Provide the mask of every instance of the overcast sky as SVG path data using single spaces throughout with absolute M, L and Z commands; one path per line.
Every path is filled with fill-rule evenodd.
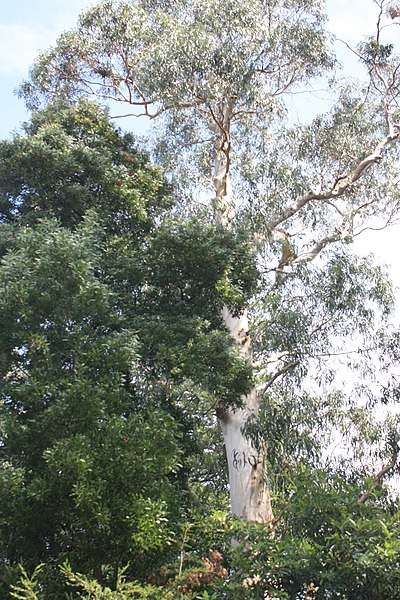
M 7 137 L 18 128 L 20 123 L 28 118 L 22 101 L 14 95 L 14 90 L 27 75 L 29 68 L 38 52 L 46 48 L 54 42 L 62 31 L 74 26 L 79 12 L 96 2 L 87 0 L 1 0 L 0 23 L 0 139 Z M 374 32 L 377 14 L 377 7 L 373 0 L 327 0 L 326 4 L 329 16 L 329 28 L 337 37 L 353 46 L 358 42 Z M 400 227 L 390 229 L 383 235 L 365 236 L 358 246 L 364 251 L 380 249 L 381 260 L 389 264 L 396 283 L 400 286 L 400 260 L 396 259 L 399 254 Z M 349 74 L 357 74 L 357 62 L 343 44 L 338 44 L 339 57 Z M 310 106 L 321 105 L 325 94 L 321 93 L 312 103 L 310 97 L 296 100 L 295 110 L 299 113 L 310 110 Z M 398 27 L 393 40 L 400 48 L 400 27 Z

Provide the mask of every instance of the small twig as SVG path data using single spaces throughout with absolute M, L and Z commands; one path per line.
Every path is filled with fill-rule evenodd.
M 271 528 L 276 527 L 276 525 L 280 522 L 284 515 L 284 510 L 285 509 L 281 510 L 279 514 L 271 521 Z
M 193 524 L 189 524 L 186 528 L 184 532 L 180 549 L 180 563 L 179 568 L 178 575 L 181 576 L 183 567 L 183 564 L 185 553 L 184 549 L 188 536 L 190 529 L 195 526 Z

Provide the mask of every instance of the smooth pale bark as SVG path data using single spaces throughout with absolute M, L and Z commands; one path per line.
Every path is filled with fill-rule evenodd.
M 219 410 L 218 416 L 225 444 L 228 467 L 229 483 L 232 514 L 247 521 L 270 522 L 273 518 L 266 468 L 266 446 L 256 448 L 243 432 L 249 418 L 257 417 L 261 402 L 254 388 L 250 393 L 242 398 L 242 407 Z M 215 192 L 215 221 L 227 228 L 230 228 L 234 209 L 232 185 L 230 173 L 230 124 L 232 112 L 232 106 L 222 106 L 214 116 L 209 126 L 215 135 L 213 184 Z M 234 316 L 225 306 L 222 314 L 225 325 L 240 349 L 242 355 L 248 362 L 252 360 L 251 340 L 247 315 Z
M 230 228 L 233 216 L 233 207 L 234 209 L 232 183 L 230 175 L 230 153 L 231 149 L 230 128 L 232 110 L 232 106 L 221 106 L 217 112 L 212 112 L 212 118 L 209 124 L 211 131 L 215 134 L 214 149 L 214 170 L 212 179 L 215 192 L 214 211 L 214 215 L 215 221 L 225 227 Z
M 257 417 L 260 406 L 260 400 L 257 392 L 254 388 L 248 395 L 242 398 L 242 408 L 234 410 L 230 408 L 220 412 L 219 420 L 225 443 L 228 467 L 231 506 L 232 514 L 245 520 L 261 522 L 271 522 L 273 518 L 266 468 L 266 445 L 261 445 L 258 449 L 253 445 L 250 439 L 242 433 L 249 418 Z M 235 318 L 225 306 L 223 310 L 224 323 L 239 346 L 242 354 L 251 362 L 251 340 L 249 332 L 248 321 L 246 313 Z
M 243 430 L 249 417 L 257 413 L 257 398 L 254 397 L 257 392 L 253 391 L 243 399 L 244 408 L 235 410 L 229 409 L 220 416 L 219 420 L 224 439 L 227 457 L 231 507 L 232 515 L 246 520 L 265 523 L 272 521 L 273 516 L 265 468 L 265 452 L 263 448 L 257 450 L 248 438 L 243 435 Z

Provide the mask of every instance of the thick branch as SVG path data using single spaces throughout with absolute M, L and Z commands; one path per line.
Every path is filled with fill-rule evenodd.
M 288 372 L 292 370 L 300 364 L 300 360 L 296 359 L 289 363 L 284 366 L 273 374 L 271 378 L 264 384 L 262 384 L 258 389 L 260 392 L 261 390 L 264 392 L 273 385 L 276 380 L 284 375 Z
M 388 146 L 400 138 L 400 124 L 391 124 L 388 135 L 380 142 L 375 147 L 373 151 L 345 175 L 337 180 L 329 190 L 325 191 L 310 191 L 296 200 L 270 219 L 266 225 L 267 229 L 271 231 L 297 213 L 313 200 L 325 202 L 341 196 L 355 183 L 365 174 L 369 167 L 379 162 L 382 158 L 383 150 Z
M 340 232 L 327 236 L 316 242 L 314 246 L 308 252 L 301 254 L 292 261 L 291 264 L 296 264 L 304 262 L 309 262 L 315 259 L 325 247 L 329 244 L 339 241 L 344 235 Z

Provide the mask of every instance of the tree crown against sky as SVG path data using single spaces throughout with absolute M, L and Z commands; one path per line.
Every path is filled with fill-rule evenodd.
M 325 51 L 322 9 L 318 3 L 305 3 L 294 8 L 288 3 L 274 14 L 275 6 L 255 3 L 250 7 L 244 5 L 234 11 L 224 11 L 224 6 L 212 3 L 199 10 L 194 3 L 179 5 L 140 4 L 103 2 L 83 15 L 77 29 L 62 36 L 57 47 L 44 53 L 32 70 L 32 82 L 22 88 L 33 102 L 35 97 L 34 87 L 48 99 L 54 94 L 94 93 L 94 97 L 113 97 L 123 104 L 134 106 L 134 113 L 165 114 L 170 147 L 176 137 L 174 148 L 188 160 L 188 148 L 196 149 L 194 163 L 209 175 L 212 138 L 207 132 L 211 122 L 218 127 L 221 98 L 231 103 L 230 133 L 235 154 L 230 157 L 232 175 L 244 174 L 253 194 L 258 193 L 256 208 L 267 226 L 278 227 L 280 217 L 287 221 L 287 214 L 263 215 L 261 210 L 275 208 L 271 191 L 265 203 L 261 203 L 263 180 L 276 188 L 282 204 L 306 191 L 331 186 L 349 170 L 366 150 L 365 144 L 378 139 L 380 128 L 385 126 L 383 113 L 371 104 L 366 105 L 357 91 L 344 86 L 338 91 L 341 99 L 330 117 L 315 121 L 311 128 L 296 128 L 284 135 L 282 129 L 282 99 L 285 94 L 309 83 L 310 77 L 326 71 L 332 64 L 332 57 Z M 345 219 L 337 220 L 341 212 L 333 211 L 330 217 L 343 232 Z M 288 189 L 282 189 L 282 179 L 275 181 L 284 171 L 288 176 Z M 353 227 L 355 207 L 350 214 L 347 210 L 347 227 Z M 276 156 L 275 161 L 258 161 L 261 153 Z M 344 135 L 330 136 L 330 129 L 341 126 Z M 285 153 L 290 145 L 297 149 L 289 159 Z M 310 152 L 314 152 L 314 163 L 311 168 L 307 161 Z M 288 23 L 297 33 L 290 36 L 287 31 Z M 394 56 L 387 59 L 394 69 L 396 60 Z M 385 85 L 390 86 L 390 68 Z M 369 47 L 365 46 L 367 62 Z

